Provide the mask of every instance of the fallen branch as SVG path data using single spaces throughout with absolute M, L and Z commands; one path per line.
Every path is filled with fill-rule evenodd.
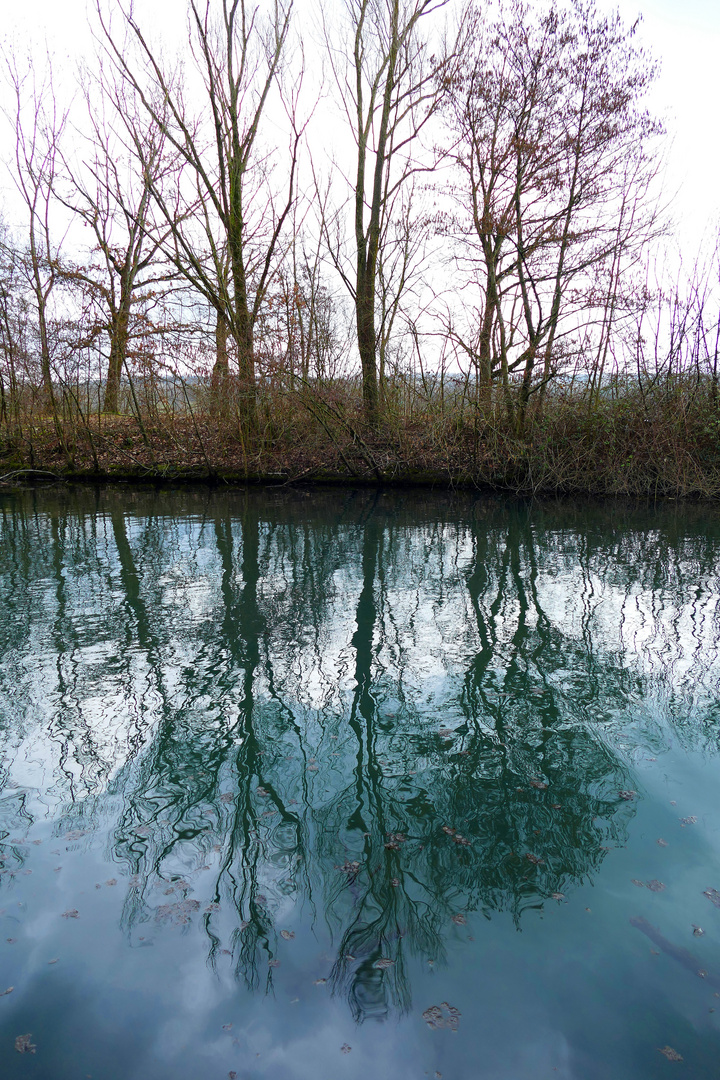
M 5 474 L 0 475 L 0 483 L 4 483 L 15 477 L 28 474 L 50 476 L 57 480 L 65 479 L 59 474 L 47 470 L 30 468 L 16 470 Z

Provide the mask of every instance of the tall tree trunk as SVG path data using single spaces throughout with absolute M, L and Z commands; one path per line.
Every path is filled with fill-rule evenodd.
M 129 297 L 123 297 L 117 310 L 111 317 L 110 348 L 103 408 L 105 414 L 117 414 L 119 410 L 119 391 L 122 372 L 126 360 L 129 335 Z
M 488 285 L 485 308 L 480 333 L 478 357 L 477 386 L 477 402 L 485 420 L 489 419 L 492 403 L 492 352 L 491 348 L 495 309 L 495 304 L 491 296 L 490 286 Z
M 379 400 L 376 361 L 376 343 L 374 309 L 375 293 L 374 275 L 364 266 L 358 268 L 356 302 L 356 320 L 362 376 L 363 402 L 366 419 L 371 426 L 376 426 L 379 418 Z
M 211 389 L 211 411 L 215 416 L 227 410 L 227 396 L 229 388 L 228 331 L 228 323 L 224 312 L 217 311 L 215 332 L 216 356 L 212 372 Z
M 256 432 L 257 428 L 257 417 L 254 348 L 254 332 L 253 317 L 249 306 L 245 266 L 243 254 L 243 232 L 242 203 L 233 201 L 233 215 L 229 225 L 230 241 L 229 245 L 234 301 L 232 333 L 237 349 L 239 372 L 239 403 L 241 423 L 248 433 Z M 236 181 L 235 190 L 239 193 L 239 181 Z

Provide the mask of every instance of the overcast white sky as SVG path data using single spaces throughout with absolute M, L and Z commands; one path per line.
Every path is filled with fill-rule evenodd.
M 662 62 L 662 73 L 651 100 L 655 110 L 666 117 L 672 141 L 668 149 L 667 191 L 679 189 L 674 208 L 683 250 L 691 256 L 706 232 L 711 232 L 720 217 L 720 143 L 717 117 L 720 95 L 720 0 L 598 0 L 599 7 L 618 8 L 627 21 L 632 22 L 642 13 L 641 39 Z M 66 71 L 73 68 L 73 59 L 88 47 L 87 0 L 22 0 L 3 12 L 2 38 L 41 47 L 45 38 Z M 186 0 L 141 0 L 139 5 L 159 21 L 184 27 Z M 312 0 L 296 0 L 299 28 Z

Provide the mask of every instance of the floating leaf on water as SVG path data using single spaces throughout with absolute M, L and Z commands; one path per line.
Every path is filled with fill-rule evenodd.
M 440 1006 L 433 1005 L 424 1011 L 422 1015 L 424 1020 L 430 1028 L 434 1030 L 442 1028 L 447 1028 L 456 1032 L 461 1016 L 460 1011 L 446 1002 L 442 1002 Z
M 79 918 L 79 913 L 77 909 L 69 909 L 63 912 L 61 917 L 66 918 Z
M 707 978 L 708 972 L 704 969 L 700 969 L 696 972 L 699 977 L 704 979 Z
M 155 910 L 155 917 L 157 921 L 167 921 L 176 925 L 186 925 L 189 921 L 191 915 L 200 909 L 200 902 L 193 899 L 187 899 L 171 904 L 165 904 L 158 906 Z
M 471 841 L 466 838 L 459 833 L 452 837 L 453 842 L 458 845 L 470 846 Z
M 453 729 L 445 728 L 441 728 L 438 733 L 440 737 L 451 737 L 454 733 Z
M 447 834 L 452 836 L 456 831 L 455 829 L 445 825 L 442 826 L 442 831 L 443 831 Z
M 233 1070 L 231 1070 L 228 1074 L 228 1080 L 237 1080 L 237 1072 Z
M 644 882 L 638 879 L 631 879 L 631 883 L 636 886 L 639 887 L 644 887 Z
M 47 962 L 49 966 L 50 965 L 53 965 L 57 963 L 59 958 L 53 958 Z
M 559 892 L 554 892 L 550 895 L 552 899 L 558 901 L 565 899 L 565 895 Z
M 720 892 L 713 888 L 709 888 L 703 891 L 703 895 L 707 897 L 716 907 L 720 908 Z
M 74 830 L 65 834 L 64 839 L 68 841 L 74 841 L 79 839 L 87 834 L 88 830 Z
M 674 1062 L 684 1061 L 684 1059 L 679 1053 L 669 1046 L 666 1046 L 662 1048 L 658 1048 L 659 1052 L 665 1056 L 669 1062 Z
M 280 930 L 281 937 L 285 940 L 289 940 L 294 939 L 295 933 L 291 931 L 285 930 Z
M 562 804 L 554 803 L 556 804 L 551 804 L 551 808 L 554 809 L 560 809 L 562 808 Z
M 431 1006 L 422 1013 L 423 1018 L 431 1029 L 437 1029 L 445 1026 L 445 1023 L 442 1011 L 438 1006 Z
M 662 847 L 666 847 L 668 846 L 668 842 L 662 838 L 658 838 L 658 840 L 656 841 L 658 845 Z
M 350 1053 L 352 1048 L 346 1042 L 341 1048 L 341 1052 L 345 1054 L 346 1054 Z
M 277 959 L 272 959 L 268 961 L 268 966 L 271 968 L 276 968 L 280 966 L 280 961 Z
M 54 872 L 59 872 L 62 868 L 63 867 L 59 866 L 55 868 L 54 867 Z
M 32 1033 L 17 1036 L 14 1043 L 16 1051 L 20 1053 L 30 1053 L 34 1054 L 36 1051 L 36 1045 L 32 1043 Z
M 543 865 L 544 861 L 542 858 L 531 853 L 526 853 L 525 858 L 534 865 Z
M 697 823 L 697 816 L 688 816 L 680 819 L 681 825 L 693 824 Z
M 149 826 L 139 826 L 135 831 L 138 836 L 145 837 L 150 834 L 151 830 Z
M 627 801 L 633 800 L 637 793 L 636 791 L 632 790 L 620 790 L 618 793 L 619 797 L 624 800 Z
M 233 1025 L 232 1023 L 227 1023 L 229 1024 L 225 1024 L 222 1026 L 222 1030 L 229 1031 L 232 1029 Z
M 234 802 L 235 796 L 227 791 L 220 796 L 220 801 L 224 803 L 230 803 Z
M 466 917 L 462 914 L 459 913 L 452 916 L 452 922 L 458 925 L 466 925 Z
M 319 768 L 317 764 L 309 764 L 307 767 L 307 771 L 318 771 L 318 767 Z
M 6 942 L 9 944 L 13 944 L 17 942 L 17 938 L 8 937 L 10 938 L 6 938 Z
M 659 892 L 664 890 L 666 886 L 663 883 L 656 879 L 652 879 L 646 883 L 646 887 L 654 892 Z
M 385 842 L 384 847 L 389 850 L 400 850 L 400 845 L 394 841 L 390 841 L 386 843 Z
M 262 797 L 266 797 L 270 794 L 269 793 L 264 787 L 260 786 L 256 789 L 257 794 Z
M 539 790 L 545 790 L 549 787 L 548 783 L 538 779 L 531 779 L 529 782 L 531 786 Z
M 703 928 L 702 928 L 696 924 L 692 924 L 693 926 L 693 935 L 698 937 L 703 936 L 705 932 Z
M 204 913 L 209 913 L 214 912 L 220 910 L 220 904 L 216 902 L 210 902 L 204 909 Z
M 390 959 L 386 958 L 379 958 L 373 965 L 374 968 L 379 969 L 388 969 L 394 965 L 394 961 Z
M 10 986 L 5 990 L 1 996 L 9 995 L 10 994 L 14 991 L 14 987 Z
M 105 882 L 106 886 L 111 887 L 117 885 L 117 880 L 113 878 L 109 879 Z
M 350 861 L 346 860 L 345 863 L 340 866 L 335 866 L 336 869 L 348 874 L 357 874 L 360 868 L 360 863 L 357 861 Z
M 323 978 L 319 978 L 321 979 L 314 980 L 314 985 L 318 986 L 327 984 L 327 979 Z
M 396 887 L 400 886 L 400 880 L 396 878 L 392 878 L 391 881 L 391 885 L 392 887 Z

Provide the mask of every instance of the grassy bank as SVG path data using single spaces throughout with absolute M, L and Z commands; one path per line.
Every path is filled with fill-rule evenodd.
M 363 423 L 359 397 L 350 385 L 332 386 L 288 393 L 265 388 L 258 397 L 258 426 L 252 435 L 243 430 L 228 398 L 222 410 L 212 410 L 199 394 L 195 406 L 184 411 L 155 406 L 129 416 L 71 413 L 54 418 L 15 410 L 0 428 L 0 483 L 46 472 L 63 478 L 160 480 L 207 479 L 212 481 L 290 483 L 304 481 L 403 484 L 467 485 L 524 494 L 548 493 L 715 499 L 720 498 L 720 408 L 710 381 L 678 380 L 649 388 L 633 383 L 607 388 L 599 398 L 555 390 L 529 417 L 522 438 L 498 403 L 485 412 L 465 395 L 404 393 L 401 387 L 389 388 L 383 422 L 375 431 Z

